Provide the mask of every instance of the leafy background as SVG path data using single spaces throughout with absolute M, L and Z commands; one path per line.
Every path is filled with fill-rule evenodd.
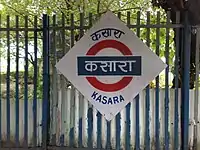
M 140 21 L 141 24 L 147 24 L 147 12 L 150 12 L 150 24 L 157 24 L 157 14 L 160 13 L 160 24 L 166 24 L 166 13 L 161 9 L 157 8 L 153 8 L 151 2 L 146 0 L 47 0 L 1 0 L 0 5 L 1 22 L 0 23 L 2 29 L 8 27 L 8 18 L 9 20 L 9 27 L 14 28 L 16 27 L 16 16 L 19 16 L 19 27 L 25 28 L 25 16 L 28 16 L 28 28 L 34 28 L 34 19 L 37 15 L 37 25 L 39 29 L 42 25 L 42 18 L 43 14 L 48 14 L 50 17 L 50 23 L 52 26 L 53 20 L 53 15 L 56 15 L 56 26 L 61 26 L 62 22 L 62 16 L 64 13 L 65 22 L 65 26 L 69 26 L 71 14 L 74 14 L 75 25 L 79 26 L 80 20 L 80 13 L 84 14 L 84 20 L 85 24 L 89 24 L 89 14 L 92 13 L 94 22 L 104 13 L 109 9 L 115 13 L 121 12 L 121 20 L 127 24 L 127 12 L 130 12 L 130 24 L 137 24 L 137 11 L 141 12 Z M 2 31 L 0 34 L 0 40 L 1 82 L 2 97 L 6 98 L 6 72 L 7 66 L 8 32 Z M 29 56 L 28 54 L 29 64 L 28 78 L 29 98 L 33 99 L 33 91 L 34 63 L 35 61 L 33 49 L 34 43 L 34 32 L 28 32 L 28 38 L 29 42 L 28 46 L 29 50 Z M 11 64 L 11 76 L 10 74 L 11 82 L 11 97 L 15 98 L 16 55 L 16 31 L 9 31 L 10 36 Z M 19 82 L 20 92 L 20 99 L 24 99 L 23 92 L 24 94 L 24 68 L 25 34 L 21 30 L 19 33 L 19 59 L 20 63 L 19 67 L 20 71 L 19 77 L 20 83 Z M 37 86 L 37 95 L 40 100 L 42 96 L 42 34 L 38 32 L 38 63 L 37 67 L 38 71 Z M 168 82 L 170 86 L 172 85 L 174 60 L 174 55 L 175 49 L 173 40 L 174 32 L 170 28 L 169 37 L 169 63 L 170 69 Z M 165 61 L 166 41 L 166 28 L 160 28 L 159 43 L 159 55 L 163 61 Z M 56 44 L 54 45 L 57 51 L 62 50 L 62 43 L 65 43 L 67 47 L 70 47 L 70 32 L 66 30 L 65 41 L 61 41 L 60 37 L 62 33 L 58 32 L 55 33 L 55 38 Z M 150 28 L 150 47 L 152 51 L 156 52 L 156 29 Z M 159 84 L 160 88 L 165 88 L 165 70 L 159 75 Z M 147 29 L 141 28 L 140 31 L 140 37 L 146 44 Z M 151 88 L 155 88 L 155 80 L 150 83 Z M 51 60 L 53 66 L 56 60 L 52 56 Z M 75 30 L 76 34 L 78 34 L 79 30 Z M 54 70 L 53 67 L 51 67 L 52 74 Z M 136 29 L 132 29 L 136 34 Z

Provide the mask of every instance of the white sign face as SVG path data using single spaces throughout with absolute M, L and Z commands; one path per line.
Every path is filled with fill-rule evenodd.
M 168 66 L 155 54 L 116 16 L 112 12 L 108 11 L 75 45 L 56 65 L 56 68 L 82 93 L 105 118 L 109 121 L 129 103 L 142 90 L 162 71 Z

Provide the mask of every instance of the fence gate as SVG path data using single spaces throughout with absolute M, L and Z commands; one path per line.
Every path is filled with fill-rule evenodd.
M 140 12 L 134 13 L 126 12 L 122 12 L 117 14 L 138 37 L 168 64 L 168 67 L 122 110 L 111 122 L 107 122 L 101 114 L 75 89 L 72 84 L 58 72 L 55 67 L 56 62 L 84 35 L 85 31 L 91 27 L 93 22 L 99 18 L 96 15 L 72 14 L 71 15 L 59 14 L 52 16 L 43 15 L 43 18 L 27 16 L 21 17 L 1 16 L 0 21 L 0 94 L 0 148 L 13 147 L 13 148 L 20 147 L 24 148 L 31 147 L 42 147 L 46 149 L 52 147 L 60 148 L 65 147 L 115 149 L 171 149 L 169 150 L 179 149 L 200 148 L 199 123 L 200 115 L 198 111 L 199 103 L 198 89 L 199 69 L 199 28 L 188 25 L 187 15 L 184 23 L 180 23 L 180 14 L 176 12 L 176 25 L 170 22 L 169 13 L 165 14 L 161 12 Z M 197 42 L 190 44 L 196 40 Z

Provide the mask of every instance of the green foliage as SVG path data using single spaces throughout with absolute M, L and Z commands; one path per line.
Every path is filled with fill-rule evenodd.
M 130 24 L 137 24 L 137 12 L 140 11 L 141 12 L 140 21 L 141 24 L 147 24 L 147 11 L 151 12 L 150 13 L 150 24 L 157 24 L 157 12 L 160 11 L 160 24 L 166 24 L 166 16 L 165 12 L 161 9 L 156 8 L 152 8 L 150 1 L 142 0 L 0 0 L 0 9 L 1 19 L 0 23 L 1 27 L 7 27 L 8 25 L 6 20 L 8 20 L 7 16 L 10 15 L 10 21 L 9 27 L 16 27 L 16 17 L 14 16 L 19 16 L 19 27 L 25 28 L 25 16 L 28 16 L 28 28 L 34 28 L 34 17 L 37 16 L 37 23 L 38 27 L 42 27 L 42 15 L 45 13 L 50 16 L 50 24 L 52 25 L 53 21 L 52 16 L 56 14 L 57 18 L 56 23 L 58 26 L 62 24 L 62 14 L 64 14 L 65 22 L 66 25 L 70 25 L 70 15 L 74 14 L 75 25 L 79 26 L 80 20 L 80 13 L 83 13 L 84 17 L 85 24 L 88 24 L 89 13 L 93 14 L 93 23 L 104 13 L 108 10 L 110 10 L 117 14 L 119 12 L 121 12 L 121 20 L 127 23 L 127 11 L 130 12 Z M 166 49 L 166 29 L 161 28 L 163 29 L 159 29 L 160 34 L 159 39 L 159 49 L 160 57 L 164 57 Z M 7 56 L 6 52 L 8 43 L 7 42 L 7 32 L 1 32 L 0 36 L 0 50 L 1 58 Z M 41 58 L 38 67 L 37 90 L 38 98 L 42 98 L 42 64 Z M 173 32 L 170 28 L 169 40 L 169 64 L 173 67 L 174 49 L 173 36 Z M 157 42 L 156 29 L 150 29 L 150 48 L 155 52 L 157 46 L 158 48 Z M 10 34 L 10 44 L 13 48 L 11 55 L 14 60 L 16 56 L 16 32 L 12 31 Z M 34 63 L 33 54 L 29 53 L 29 78 L 33 80 L 34 72 L 33 65 Z M 19 31 L 19 42 L 20 50 L 24 55 L 25 32 Z M 66 43 L 67 46 L 70 47 L 70 32 L 66 30 L 66 41 L 62 41 L 61 43 L 57 42 L 56 47 L 57 51 L 62 48 L 62 43 Z M 147 29 L 140 28 L 140 37 L 146 44 L 147 40 Z M 42 34 L 38 32 L 38 53 L 42 54 Z M 34 32 L 28 32 L 29 45 L 33 45 Z M 56 32 L 56 37 L 55 41 L 59 41 L 59 37 L 62 36 Z M 52 59 L 56 56 L 52 55 L 51 60 L 53 64 L 56 61 Z M 152 81 L 152 87 L 156 86 Z M 75 30 L 75 33 L 79 33 L 79 31 Z M 34 93 L 30 91 L 30 98 L 32 93 Z M 136 29 L 132 30 L 136 33 Z M 160 86 L 164 85 L 162 82 Z M 22 54 L 22 60 L 24 57 Z
M 37 92 L 36 90 L 37 94 L 37 98 L 40 99 L 42 99 L 42 90 L 43 88 L 42 89 L 43 84 L 42 79 L 43 81 L 42 76 L 42 68 L 40 67 L 37 67 L 37 71 L 38 71 L 37 75 L 37 79 L 36 79 L 37 81 L 35 81 L 35 80 L 34 77 L 34 67 L 32 64 L 29 68 L 29 78 L 32 82 L 33 85 L 34 83 L 35 82 L 38 82 L 36 83 L 37 85 Z M 34 90 L 33 88 L 29 90 L 31 91 L 29 94 L 29 96 L 32 100 L 33 96 Z M 38 66 L 41 66 L 42 61 L 39 59 L 39 61 Z

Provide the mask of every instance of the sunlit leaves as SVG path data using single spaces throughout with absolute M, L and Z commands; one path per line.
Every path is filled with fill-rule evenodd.
M 79 27 L 80 23 L 80 13 L 83 13 L 84 17 L 84 23 L 88 25 L 89 23 L 89 13 L 93 14 L 93 24 L 99 17 L 99 16 L 109 10 L 113 11 L 116 14 L 121 11 L 121 20 L 125 23 L 127 23 L 127 11 L 130 12 L 130 25 L 137 25 L 137 12 L 139 11 L 141 12 L 140 19 L 140 24 L 147 25 L 147 11 L 151 12 L 150 13 L 150 24 L 157 24 L 157 12 L 160 11 L 160 24 L 166 24 L 166 16 L 165 12 L 161 9 L 157 8 L 153 8 L 151 2 L 146 0 L 1 0 L 0 3 L 1 25 L 3 27 L 7 27 L 7 16 L 10 15 L 10 27 L 16 27 L 16 20 L 15 16 L 18 15 L 19 17 L 19 27 L 24 28 L 25 25 L 24 18 L 27 14 L 28 18 L 28 26 L 33 29 L 34 25 L 34 17 L 38 15 L 38 26 L 41 27 L 42 25 L 42 15 L 47 13 L 50 17 L 50 21 L 51 27 L 53 22 L 52 17 L 54 15 L 56 15 L 56 26 L 62 26 L 62 14 L 64 14 L 65 22 L 65 26 L 71 26 L 71 14 L 74 14 L 74 25 Z M 166 29 L 161 28 L 159 32 L 159 49 L 160 57 L 164 57 L 166 48 Z M 170 28 L 169 49 L 169 61 L 170 65 L 173 65 L 174 51 L 173 32 Z M 150 47 L 152 51 L 156 51 L 157 42 L 156 28 L 150 28 Z M 141 27 L 140 32 L 140 38 L 146 43 L 147 30 Z M 1 35 L 3 37 L 1 41 L 1 50 L 6 48 L 6 32 L 2 32 Z M 66 47 L 70 45 L 70 31 L 66 31 Z M 24 33 L 20 32 L 20 43 L 24 44 Z M 37 51 L 41 52 L 41 34 L 38 34 L 38 38 L 40 42 L 38 44 L 39 50 Z M 12 43 L 15 43 L 16 40 L 15 33 L 11 34 Z M 33 37 L 33 33 L 28 33 L 29 37 Z M 80 30 L 74 30 L 76 35 Z M 132 29 L 135 33 L 136 33 L 136 29 Z M 29 42 L 30 44 L 33 40 L 33 38 Z M 59 47 L 59 42 L 56 46 Z M 59 37 L 56 38 L 59 39 Z

